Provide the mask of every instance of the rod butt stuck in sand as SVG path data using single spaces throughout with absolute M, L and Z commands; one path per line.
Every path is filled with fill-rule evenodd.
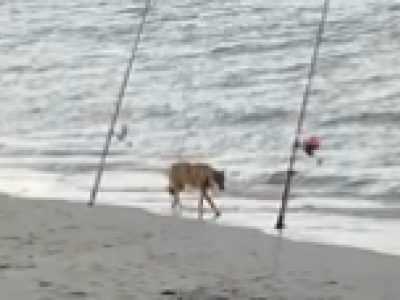
M 321 21 L 320 21 L 313 53 L 310 69 L 308 76 L 308 81 L 303 95 L 303 99 L 299 116 L 295 138 L 295 141 L 292 146 L 291 154 L 289 164 L 286 175 L 286 179 L 282 196 L 281 205 L 279 211 L 275 229 L 280 230 L 285 229 L 285 217 L 288 201 L 290 194 L 290 187 L 292 179 L 297 149 L 297 142 L 301 134 L 303 121 L 304 121 L 306 108 L 311 90 L 312 80 L 315 74 L 317 60 L 319 47 L 321 43 L 324 28 L 329 6 L 329 0 L 325 0 L 322 11 Z
M 110 126 L 106 136 L 105 142 L 95 180 L 94 185 L 90 193 L 90 199 L 87 205 L 91 207 L 94 205 L 98 191 L 100 186 L 101 178 L 103 173 L 106 160 L 109 150 L 116 122 L 118 118 L 122 102 L 124 96 L 132 66 L 135 59 L 137 50 L 141 35 L 142 34 L 146 18 L 151 6 L 151 0 L 147 0 L 142 16 L 133 46 L 132 50 L 123 80 L 122 84 L 120 88 L 119 92 L 115 106 L 115 110 L 111 120 Z

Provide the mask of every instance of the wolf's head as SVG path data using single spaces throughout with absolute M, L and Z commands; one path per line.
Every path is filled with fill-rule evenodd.
M 225 172 L 222 170 L 214 170 L 213 173 L 215 183 L 217 184 L 220 190 L 224 190 L 225 188 Z

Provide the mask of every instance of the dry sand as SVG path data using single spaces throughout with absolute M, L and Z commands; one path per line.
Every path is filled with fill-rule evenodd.
M 1 300 L 43 299 L 94 299 L 98 300 L 131 299 L 151 300 L 156 299 L 298 299 L 400 300 L 400 258 L 381 255 L 366 251 L 286 241 L 263 234 L 255 230 L 217 226 L 211 221 L 184 220 L 176 217 L 165 217 L 153 215 L 137 209 L 96 205 L 94 209 L 82 204 L 57 201 L 23 200 L 1 195 L 0 260 L 0 286 Z

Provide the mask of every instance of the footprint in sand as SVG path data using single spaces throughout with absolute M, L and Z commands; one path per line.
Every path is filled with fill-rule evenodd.
M 42 280 L 44 281 L 39 281 L 38 286 L 42 288 L 47 288 L 52 286 L 53 284 L 53 283 L 49 281 L 46 281 Z
M 0 263 L 0 270 L 8 269 L 12 268 L 12 265 L 9 263 Z
M 88 293 L 84 291 L 71 291 L 73 292 L 69 292 L 69 295 L 76 297 L 87 297 L 88 295 Z
M 166 289 L 161 292 L 161 296 L 168 296 L 169 299 L 194 300 L 194 299 L 211 300 L 230 300 L 233 295 L 236 300 L 239 293 L 239 291 L 235 289 L 223 289 L 221 292 L 215 291 L 215 288 L 209 288 L 201 286 L 189 291 L 181 291 L 174 289 Z M 267 298 L 263 296 L 255 296 L 251 297 L 246 297 L 245 300 L 267 300 Z
M 161 294 L 161 295 L 170 296 L 174 296 L 178 294 L 179 293 L 175 290 L 171 289 L 166 289 L 162 291 Z

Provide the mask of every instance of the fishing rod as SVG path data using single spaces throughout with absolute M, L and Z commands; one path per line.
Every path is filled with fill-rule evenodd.
M 294 165 L 296 157 L 296 152 L 298 147 L 299 141 L 299 137 L 301 133 L 303 123 L 305 118 L 306 108 L 311 90 L 312 80 L 315 74 L 318 53 L 321 42 L 329 7 L 329 0 L 325 0 L 322 11 L 321 19 L 318 30 L 311 63 L 310 69 L 308 77 L 308 82 L 305 89 L 299 117 L 295 136 L 295 140 L 292 146 L 288 169 L 287 170 L 286 178 L 282 196 L 281 203 L 276 224 L 274 229 L 282 230 L 285 226 L 285 216 L 289 197 L 290 193 L 290 189 L 293 173 Z
M 124 96 L 132 66 L 135 59 L 137 50 L 143 30 L 146 18 L 150 9 L 151 4 L 151 0 L 147 0 L 145 6 L 134 43 L 132 48 L 132 52 L 130 57 L 128 63 L 124 77 L 119 92 L 115 106 L 115 110 L 111 120 L 110 126 L 106 136 L 105 142 L 100 161 L 94 184 L 90 194 L 90 199 L 88 203 L 89 207 L 94 205 L 99 188 L 101 180 L 102 175 L 104 171 L 104 167 L 109 150 L 111 142 L 112 137 L 114 132 L 115 125 L 119 115 L 122 102 Z

